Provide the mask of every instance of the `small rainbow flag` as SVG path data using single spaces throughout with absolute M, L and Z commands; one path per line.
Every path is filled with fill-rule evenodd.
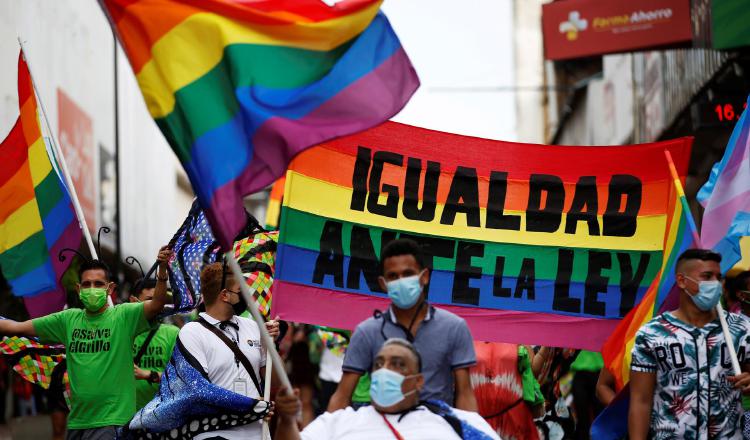
M 233 239 L 246 223 L 242 197 L 266 187 L 281 176 L 296 153 L 323 141 L 369 128 L 390 118 L 402 108 L 420 84 L 414 69 L 387 19 L 379 10 L 381 0 L 343 0 L 330 7 L 320 0 L 231 2 L 224 0 L 102 0 L 128 56 L 150 112 L 184 166 L 214 232 L 224 249 L 229 249 Z
M 675 284 L 675 266 L 677 259 L 682 252 L 694 246 L 693 238 L 688 225 L 688 219 L 680 199 L 685 196 L 678 194 L 675 189 L 670 195 L 670 203 L 672 215 L 668 219 L 667 227 L 664 240 L 664 255 L 659 272 L 648 289 L 642 301 L 626 315 L 602 347 L 602 355 L 606 366 L 615 377 L 617 389 L 622 389 L 629 379 L 631 354 L 636 334 L 641 327 L 664 310 L 676 305 L 678 294 Z
M 638 330 L 655 316 L 667 310 L 671 310 L 677 307 L 679 295 L 675 282 L 675 264 L 680 254 L 691 247 L 696 247 L 689 223 L 693 220 L 685 209 L 687 205 L 681 182 L 676 180 L 670 195 L 670 205 L 672 214 L 669 218 L 665 232 L 663 260 L 660 269 L 639 305 L 630 311 L 611 334 L 601 349 L 605 365 L 613 375 L 616 381 L 617 397 L 597 417 L 593 423 L 590 432 L 591 438 L 606 440 L 614 440 L 622 438 L 627 434 L 627 420 L 630 400 L 629 379 L 632 350 Z
M 0 266 L 15 295 L 23 297 L 27 309 L 31 317 L 42 316 L 62 309 L 66 301 L 66 293 L 58 282 L 72 260 L 61 262 L 57 258 L 59 251 L 66 247 L 78 248 L 81 242 L 81 232 L 66 188 L 61 181 L 53 165 L 41 133 L 32 81 L 22 53 L 18 62 L 18 91 L 20 115 L 7 137 L 0 145 Z

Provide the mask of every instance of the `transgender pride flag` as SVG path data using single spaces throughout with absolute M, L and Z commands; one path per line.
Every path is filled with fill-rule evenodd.
M 740 260 L 739 237 L 750 235 L 750 118 L 746 109 L 735 127 L 721 161 L 714 165 L 709 179 L 699 192 L 697 198 L 705 209 L 701 229 L 701 243 L 702 247 L 716 250 L 723 255 L 721 271 L 725 272 Z M 750 104 L 750 96 L 747 103 Z

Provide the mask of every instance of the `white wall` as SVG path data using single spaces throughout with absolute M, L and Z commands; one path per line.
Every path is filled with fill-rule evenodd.
M 18 116 L 16 65 L 18 50 L 17 35 L 23 39 L 36 84 L 49 116 L 52 132 L 58 136 L 58 115 L 57 90 L 61 89 L 93 120 L 94 172 L 96 180 L 94 200 L 99 202 L 99 145 L 111 152 L 114 148 L 114 45 L 111 29 L 96 1 L 0 0 L 0 83 L 0 139 L 5 137 Z M 191 196 L 177 187 L 176 180 L 179 164 L 147 112 L 130 67 L 124 54 L 120 51 L 120 150 L 121 214 L 123 255 L 134 255 L 141 260 L 152 261 L 160 244 L 167 242 L 188 211 Z M 102 222 L 97 207 L 96 224 Z M 76 168 L 75 163 L 69 163 L 70 168 Z
M 513 29 L 515 72 L 516 84 L 519 88 L 516 93 L 516 128 L 518 141 L 532 143 L 544 143 L 545 126 L 544 105 L 546 91 L 543 52 L 543 42 L 541 24 L 541 16 L 543 0 L 524 0 L 514 2 L 514 18 Z
M 633 81 L 632 54 L 619 54 L 603 56 L 603 71 L 602 78 L 593 79 L 589 82 L 579 105 L 575 105 L 573 112 L 565 124 L 559 143 L 566 145 L 621 145 L 632 141 L 634 132 Z

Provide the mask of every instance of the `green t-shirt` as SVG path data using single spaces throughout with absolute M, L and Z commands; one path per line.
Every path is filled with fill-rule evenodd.
M 163 372 L 171 356 L 179 330 L 176 326 L 165 324 L 161 324 L 145 351 L 138 366 L 143 369 L 150 371 Z M 143 407 L 154 397 L 159 388 L 159 383 L 151 383 L 146 380 L 135 380 L 136 404 L 136 412 Z M 135 359 L 150 331 L 147 331 L 138 335 L 133 344 L 132 354 Z
M 519 344 L 518 349 L 518 370 L 521 375 L 523 391 L 523 398 L 530 406 L 542 405 L 544 402 L 544 397 L 541 391 L 540 386 L 533 373 L 531 366 L 530 356 L 525 346 Z
M 42 343 L 61 343 L 66 346 L 67 366 L 71 389 L 71 410 L 68 421 L 68 429 L 85 429 L 116 425 L 125 425 L 135 413 L 135 380 L 133 370 L 132 344 L 137 335 L 149 329 L 149 324 L 145 317 L 142 303 L 129 303 L 110 307 L 98 315 L 92 315 L 81 309 L 70 309 L 32 320 L 34 328 Z
M 356 387 L 351 398 L 352 402 L 361 403 L 368 403 L 371 401 L 370 394 L 371 379 L 369 373 L 366 373 L 360 377 Z
M 573 363 L 570 367 L 570 371 L 580 371 L 597 372 L 601 370 L 604 366 L 602 355 L 599 353 L 585 350 L 581 350 Z

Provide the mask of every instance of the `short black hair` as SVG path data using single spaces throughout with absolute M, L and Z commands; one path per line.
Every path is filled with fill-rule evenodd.
M 675 265 L 675 273 L 679 273 L 683 262 L 691 260 L 712 261 L 720 263 L 722 258 L 721 255 L 711 250 L 706 249 L 702 249 L 692 248 L 685 251 L 679 256 Z
M 156 279 L 152 278 L 141 278 L 135 283 L 134 290 L 134 296 L 139 297 L 143 290 L 148 289 L 152 289 L 156 287 Z
M 380 273 L 383 274 L 384 268 L 384 261 L 388 258 L 404 255 L 412 255 L 421 269 L 425 268 L 423 254 L 419 245 L 414 240 L 408 239 L 397 239 L 390 242 L 384 247 L 382 251 L 379 265 Z
M 84 260 L 80 265 L 78 271 L 78 276 L 80 281 L 84 272 L 91 270 L 103 270 L 105 273 L 106 280 L 109 281 L 111 280 L 111 273 L 109 267 L 103 261 L 95 259 L 90 260 Z
M 405 348 L 411 352 L 414 356 L 416 358 L 418 370 L 417 370 L 420 374 L 422 371 L 422 360 L 421 356 L 417 350 L 414 345 L 405 339 L 401 338 L 394 337 L 386 340 L 382 345 L 381 349 L 387 346 L 392 345 L 397 345 Z

